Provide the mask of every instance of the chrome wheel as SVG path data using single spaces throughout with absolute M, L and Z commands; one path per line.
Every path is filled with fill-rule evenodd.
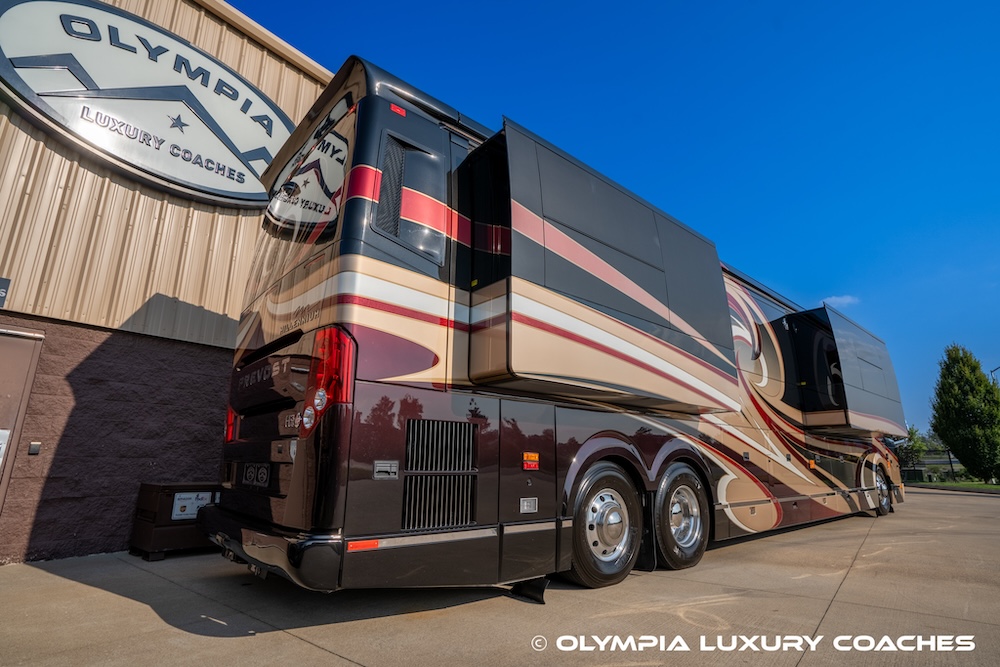
M 610 488 L 603 488 L 590 498 L 586 513 L 588 546 L 596 559 L 606 562 L 614 561 L 620 556 L 628 541 L 629 527 L 629 513 L 617 491 Z
M 710 505 L 704 485 L 699 475 L 691 465 L 683 462 L 674 462 L 664 472 L 657 489 L 654 505 L 655 535 L 661 562 L 672 569 L 681 569 L 693 566 L 699 562 L 707 546 L 711 529 Z
M 674 541 L 682 549 L 687 549 L 698 543 L 701 539 L 702 527 L 702 520 L 699 501 L 695 492 L 689 486 L 678 486 L 671 496 L 669 504 L 669 522 Z
M 575 503 L 572 541 L 573 549 L 571 569 L 567 576 L 583 586 L 595 588 L 618 583 L 628 575 L 638 558 L 643 526 L 643 512 L 640 498 L 631 480 L 620 466 L 606 461 L 599 461 L 589 468 L 580 481 Z
M 876 510 L 878 515 L 887 515 L 891 510 L 891 501 L 889 485 L 882 470 L 878 470 L 875 479 L 878 498 L 878 504 Z

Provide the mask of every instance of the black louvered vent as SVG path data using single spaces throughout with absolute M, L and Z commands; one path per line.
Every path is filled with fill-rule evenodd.
M 405 479 L 404 493 L 403 530 L 414 530 L 461 527 L 474 525 L 475 475 L 423 475 L 409 476 Z
M 377 229 L 395 237 L 399 237 L 399 228 L 403 175 L 405 156 L 405 147 L 391 136 L 387 136 L 378 205 L 376 215 L 375 225 Z
M 476 476 L 475 459 L 475 424 L 426 420 L 410 420 L 407 424 L 403 519 L 403 529 L 410 530 L 463 527 L 474 524 Z
M 407 424 L 406 443 L 406 470 L 417 472 L 474 472 L 474 445 L 475 425 L 467 422 L 455 422 L 424 420 L 409 420 Z

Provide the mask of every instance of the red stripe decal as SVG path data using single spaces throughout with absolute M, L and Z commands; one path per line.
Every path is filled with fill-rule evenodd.
M 453 210 L 443 203 L 425 194 L 409 188 L 404 188 L 402 193 L 400 217 L 421 224 L 437 231 L 467 246 L 471 245 L 471 225 L 470 221 Z
M 766 487 L 764 483 L 739 461 L 716 448 L 706 443 L 700 439 L 695 439 L 698 444 L 707 449 L 713 452 L 746 475 L 763 493 L 767 501 L 771 501 L 775 506 L 778 519 L 775 525 L 779 524 L 782 517 L 782 511 L 780 503 L 775 495 Z
M 510 255 L 511 235 L 511 229 L 503 226 L 477 222 L 473 225 L 474 229 L 473 243 L 476 250 L 499 255 Z
M 400 217 L 431 228 L 469 247 L 472 240 L 472 225 L 469 219 L 460 215 L 445 204 L 425 194 L 409 188 L 404 188 L 402 193 Z M 361 164 L 354 167 L 348 176 L 347 189 L 347 199 L 358 197 L 378 203 L 381 184 L 382 172 L 368 165 Z
M 544 221 L 538 216 L 516 201 L 512 199 L 511 204 L 512 228 L 536 243 L 545 246 L 544 233 Z
M 494 247 L 498 249 L 497 252 L 503 255 L 510 255 L 511 251 L 511 229 L 506 227 L 498 226 L 493 226 L 493 233 Z
M 356 165 L 349 173 L 347 189 L 347 198 L 361 197 L 372 200 L 374 202 L 378 201 L 382 175 L 380 171 L 370 166 L 361 164 L 363 165 Z
M 710 404 L 721 408 L 729 409 L 716 399 L 703 391 L 684 382 L 678 378 L 638 360 L 619 351 L 548 323 L 533 318 L 521 313 L 514 312 L 510 314 L 512 320 L 567 339 L 623 361 L 651 373 L 671 381 L 708 400 Z
M 456 211 L 448 209 L 451 217 L 450 222 L 452 232 L 448 235 L 467 246 L 471 246 L 472 238 L 472 221 L 461 215 Z
M 788 429 L 782 427 L 775 418 L 768 414 L 758 400 L 756 392 L 750 387 L 742 372 L 739 374 L 744 394 L 749 397 L 755 408 L 756 412 L 770 429 L 776 433 L 783 434 L 787 434 L 791 431 L 801 435 L 805 435 L 803 430 L 790 422 L 775 409 L 775 412 Z M 804 439 L 802 442 L 804 446 Z
M 503 314 L 495 315 L 485 320 L 478 321 L 470 325 L 471 331 L 476 332 L 480 332 L 495 327 L 501 326 L 506 327 L 508 319 L 508 315 L 505 311 Z
M 462 331 L 468 331 L 470 326 L 466 323 L 460 322 L 446 318 L 439 317 L 432 314 L 364 297 L 347 294 L 337 295 L 336 303 L 361 306 L 416 320 Z
M 728 364 L 732 363 L 711 344 L 702 340 L 699 334 L 663 303 L 609 263 L 516 201 L 512 199 L 512 225 L 514 230 L 585 270 L 650 311 L 657 314 L 674 327 L 699 341 L 705 348 Z M 736 384 L 733 376 L 701 359 L 672 346 L 694 362 L 714 372 L 731 384 Z
M 405 187 L 402 192 L 400 217 L 423 224 L 444 234 L 448 234 L 448 208 L 442 203 L 427 195 Z

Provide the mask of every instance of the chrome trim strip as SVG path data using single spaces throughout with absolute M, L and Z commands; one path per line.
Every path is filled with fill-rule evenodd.
M 814 496 L 803 495 L 791 496 L 778 499 L 780 503 L 794 502 L 805 501 L 816 499 L 827 496 L 829 494 L 822 494 Z
M 460 531 L 445 533 L 425 534 L 401 537 L 371 538 L 357 538 L 348 540 L 348 545 L 353 542 L 371 539 L 379 541 L 377 549 L 363 550 L 348 553 L 361 553 L 365 551 L 374 551 L 389 548 L 394 548 L 442 543 L 494 537 L 498 537 L 498 529 L 494 528 Z
M 513 525 L 503 524 L 503 530 L 504 534 L 515 534 L 546 531 L 556 529 L 556 522 L 553 520 L 549 521 L 529 523 L 525 524 L 511 524 Z
M 759 506 L 764 505 L 781 504 L 779 499 L 762 498 L 760 499 L 734 502 L 723 505 L 724 508 L 737 508 Z
M 766 498 L 728 503 L 715 503 L 715 509 L 738 508 L 774 504 L 780 504 L 791 502 L 818 500 L 839 496 L 844 497 L 848 497 L 852 495 L 860 495 L 864 493 L 876 490 L 874 487 L 857 487 L 849 489 L 837 489 L 822 493 L 809 495 L 800 495 L 785 497 Z

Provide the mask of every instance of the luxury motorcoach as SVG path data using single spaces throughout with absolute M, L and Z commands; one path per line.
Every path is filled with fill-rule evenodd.
M 710 542 L 863 511 L 885 514 L 904 498 L 897 459 L 885 443 L 906 433 L 894 370 L 883 342 L 830 307 L 803 309 L 720 262 L 713 242 L 509 119 L 496 133 L 358 57 L 347 61 L 263 176 L 271 198 L 246 291 L 232 373 L 220 501 L 202 510 L 199 523 L 229 557 L 314 590 L 530 582 L 560 572 L 589 588 L 615 584 L 635 568 L 686 568 L 698 562 Z

